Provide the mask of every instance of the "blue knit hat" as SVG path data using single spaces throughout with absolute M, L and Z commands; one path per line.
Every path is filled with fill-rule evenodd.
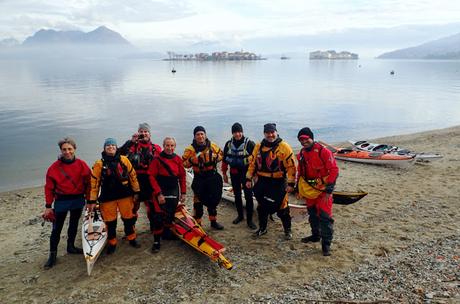
M 116 139 L 112 138 L 107 138 L 106 140 L 105 138 L 104 147 L 104 148 L 108 145 L 113 145 L 117 146 L 117 144 Z

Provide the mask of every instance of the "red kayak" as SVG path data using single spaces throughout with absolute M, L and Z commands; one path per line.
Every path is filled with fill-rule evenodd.
M 225 251 L 224 246 L 216 241 L 206 234 L 206 233 L 193 217 L 188 213 L 183 204 L 179 204 L 176 210 L 175 216 L 173 223 L 172 231 L 182 240 L 198 251 L 207 256 L 213 261 L 217 262 L 219 266 L 223 267 L 229 270 L 234 266 L 225 257 L 222 253 Z

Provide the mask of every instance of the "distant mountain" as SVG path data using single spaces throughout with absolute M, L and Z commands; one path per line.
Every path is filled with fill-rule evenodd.
M 47 30 L 41 29 L 32 36 L 26 38 L 22 45 L 25 46 L 35 46 L 47 44 L 58 45 L 80 44 L 103 45 L 108 45 L 131 46 L 131 44 L 118 33 L 109 29 L 105 26 L 101 26 L 96 29 L 87 33 L 80 31 L 65 31 Z
M 460 33 L 454 35 L 443 38 L 425 43 L 417 46 L 408 48 L 396 50 L 391 52 L 385 53 L 377 57 L 381 59 L 460 59 Z
M 0 40 L 0 47 L 15 47 L 20 45 L 19 41 L 13 38 L 8 38 L 6 39 Z

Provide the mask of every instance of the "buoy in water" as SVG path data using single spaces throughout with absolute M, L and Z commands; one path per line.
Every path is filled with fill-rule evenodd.
M 393 69 L 390 73 L 390 75 L 394 75 L 395 73 Z

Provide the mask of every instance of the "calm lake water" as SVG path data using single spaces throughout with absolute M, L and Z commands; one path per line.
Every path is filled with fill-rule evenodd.
M 43 184 L 47 167 L 58 157 L 57 141 L 64 136 L 73 136 L 78 144 L 77 154 L 91 165 L 100 155 L 105 137 L 115 137 L 121 145 L 137 128 L 139 121 L 151 123 L 153 141 L 159 144 L 164 136 L 176 136 L 179 155 L 193 137 L 192 130 L 197 125 L 205 125 L 210 139 L 221 145 L 231 136 L 230 127 L 236 120 L 243 124 L 246 135 L 257 140 L 262 138 L 262 125 L 267 122 L 277 122 L 279 134 L 294 147 L 298 146 L 295 135 L 301 127 L 310 126 L 321 140 L 333 142 L 407 133 L 445 127 L 460 124 L 460 61 L 406 61 L 384 60 L 334 61 L 310 61 L 305 59 L 240 62 L 172 62 L 141 60 L 98 61 L 0 61 L 0 191 Z M 176 75 L 170 72 L 173 66 L 177 71 Z M 396 75 L 389 75 L 392 69 Z

